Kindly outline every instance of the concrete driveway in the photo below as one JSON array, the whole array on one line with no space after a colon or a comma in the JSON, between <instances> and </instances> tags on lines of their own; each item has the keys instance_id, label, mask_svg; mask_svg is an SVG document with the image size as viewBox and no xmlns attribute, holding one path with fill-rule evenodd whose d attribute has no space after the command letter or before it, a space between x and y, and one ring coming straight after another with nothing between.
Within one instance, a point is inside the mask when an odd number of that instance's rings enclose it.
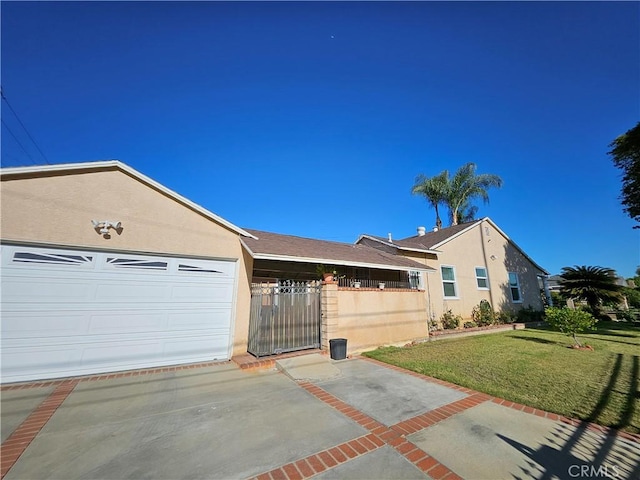
<instances>
[{"instance_id":1,"label":"concrete driveway","mask_svg":"<svg viewBox=\"0 0 640 480\"><path fill-rule=\"evenodd\" d=\"M335 362L318 354L280 362L281 370L247 372L230 363L183 369L166 368L154 373L137 372L116 376L29 385L20 389L2 389L2 475L8 479L113 479L136 478L171 479L211 478L232 479L316 478L321 479L421 479L627 478L640 478L640 438L628 434L608 435L587 425L497 399L479 393L362 358Z\"/></svg>"}]
</instances>

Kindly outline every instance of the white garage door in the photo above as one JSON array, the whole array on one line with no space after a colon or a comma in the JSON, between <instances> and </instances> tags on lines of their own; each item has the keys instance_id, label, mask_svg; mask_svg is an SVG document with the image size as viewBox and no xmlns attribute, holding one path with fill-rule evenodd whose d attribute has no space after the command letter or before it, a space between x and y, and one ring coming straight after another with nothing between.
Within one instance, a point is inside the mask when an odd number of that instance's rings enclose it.
<instances>
[{"instance_id":1,"label":"white garage door","mask_svg":"<svg viewBox=\"0 0 640 480\"><path fill-rule=\"evenodd\" d=\"M8 246L2 247L1 297L2 363L2 383L95 373L229 358L231 349L231 325L236 266L235 262L86 251Z\"/></svg>"}]
</instances>

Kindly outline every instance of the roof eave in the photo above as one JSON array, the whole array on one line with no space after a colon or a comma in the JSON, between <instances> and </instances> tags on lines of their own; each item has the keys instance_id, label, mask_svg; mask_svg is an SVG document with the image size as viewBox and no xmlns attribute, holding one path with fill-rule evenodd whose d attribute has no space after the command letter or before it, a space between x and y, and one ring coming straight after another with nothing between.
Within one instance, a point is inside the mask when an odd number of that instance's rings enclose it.
<instances>
[{"instance_id":1,"label":"roof eave","mask_svg":"<svg viewBox=\"0 0 640 480\"><path fill-rule=\"evenodd\" d=\"M366 234L362 234L355 243L357 244L362 238L366 238L388 246L394 247L399 250L433 254L437 255L439 252L435 250L429 249L421 249L419 248L402 246L398 244L391 242L384 241L380 239Z\"/></svg>"},{"instance_id":2,"label":"roof eave","mask_svg":"<svg viewBox=\"0 0 640 480\"><path fill-rule=\"evenodd\" d=\"M428 272L434 270L434 268L421 266L407 266L380 264L347 260L342 260L327 258L304 257L262 253L257 253L254 252L252 257L256 260L272 260L293 262L302 263L312 263L338 265L345 266L362 267L389 270L416 271L423 271Z\"/></svg>"}]
</instances>

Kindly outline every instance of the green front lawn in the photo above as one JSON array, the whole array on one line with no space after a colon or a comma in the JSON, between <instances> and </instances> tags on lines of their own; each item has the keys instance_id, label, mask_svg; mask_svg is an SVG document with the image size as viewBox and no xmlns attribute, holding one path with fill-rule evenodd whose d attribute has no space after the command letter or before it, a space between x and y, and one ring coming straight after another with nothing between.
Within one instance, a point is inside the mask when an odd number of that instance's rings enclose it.
<instances>
[{"instance_id":1,"label":"green front lawn","mask_svg":"<svg viewBox=\"0 0 640 480\"><path fill-rule=\"evenodd\" d=\"M585 420L635 433L640 433L640 328L619 323L602 322L593 333L578 335L582 342L592 346L595 351L582 351L566 348L572 344L572 338L544 328L521 330L455 339L440 340L403 348L387 347L364 353L366 356L498 397L569 417Z\"/></svg>"}]
</instances>

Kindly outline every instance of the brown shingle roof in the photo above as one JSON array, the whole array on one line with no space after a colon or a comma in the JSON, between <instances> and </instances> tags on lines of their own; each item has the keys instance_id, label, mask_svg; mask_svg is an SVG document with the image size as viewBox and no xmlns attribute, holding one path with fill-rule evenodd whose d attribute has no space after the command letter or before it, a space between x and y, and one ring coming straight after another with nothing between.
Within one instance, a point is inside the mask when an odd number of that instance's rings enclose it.
<instances>
[{"instance_id":1,"label":"brown shingle roof","mask_svg":"<svg viewBox=\"0 0 640 480\"><path fill-rule=\"evenodd\" d=\"M297 257L302 261L316 262L323 264L379 266L383 268L394 267L401 270L413 269L418 270L432 270L412 260L389 254L368 246L307 238L248 229L246 231L258 238L243 238L244 242L257 258L263 255L289 257L288 260Z\"/></svg>"},{"instance_id":2,"label":"brown shingle roof","mask_svg":"<svg viewBox=\"0 0 640 480\"><path fill-rule=\"evenodd\" d=\"M417 235L412 237L408 237L404 239L395 239L391 242L389 242L388 238L370 235L366 235L367 237L375 239L385 244L408 249L431 250L435 246L455 235L466 229L479 221L470 222L461 224L440 229L436 231L427 232L422 236Z\"/></svg>"},{"instance_id":3,"label":"brown shingle roof","mask_svg":"<svg viewBox=\"0 0 640 480\"><path fill-rule=\"evenodd\" d=\"M424 236L415 236L396 241L393 242L401 247L413 248L430 249L460 232L473 225L480 222L480 220L466 223L464 223L440 229L437 231L426 232Z\"/></svg>"}]
</instances>

